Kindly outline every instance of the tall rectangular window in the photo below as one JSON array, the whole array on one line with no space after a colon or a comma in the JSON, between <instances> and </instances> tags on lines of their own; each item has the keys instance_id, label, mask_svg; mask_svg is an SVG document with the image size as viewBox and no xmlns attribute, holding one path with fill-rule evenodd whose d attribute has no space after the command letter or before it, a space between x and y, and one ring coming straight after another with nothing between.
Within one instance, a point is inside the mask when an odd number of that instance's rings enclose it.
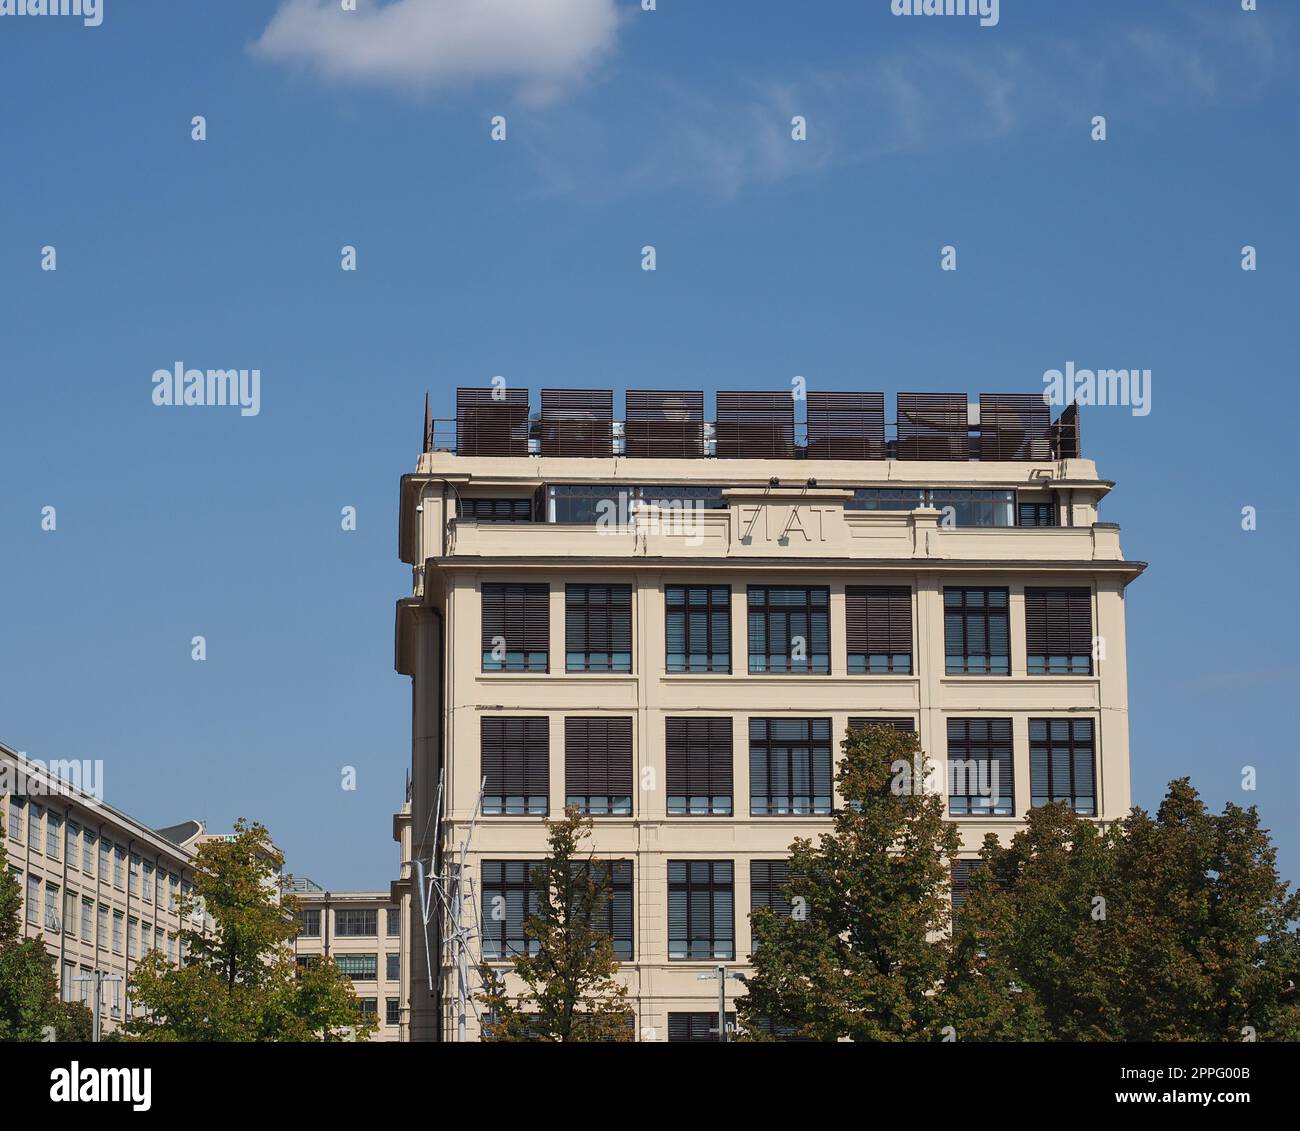
<instances>
[{"instance_id":1,"label":"tall rectangular window","mask_svg":"<svg viewBox=\"0 0 1300 1131\"><path fill-rule=\"evenodd\" d=\"M400 1022L400 1002L398 998L389 997L385 999L386 1010L385 1013L385 1024L389 1026L397 1026Z\"/></svg>"},{"instance_id":2,"label":"tall rectangular window","mask_svg":"<svg viewBox=\"0 0 1300 1131\"><path fill-rule=\"evenodd\" d=\"M45 889L44 918L45 929L56 932L60 930L59 905L60 886L47 882Z\"/></svg>"},{"instance_id":3,"label":"tall rectangular window","mask_svg":"<svg viewBox=\"0 0 1300 1131\"><path fill-rule=\"evenodd\" d=\"M1003 588L944 588L946 674L1010 675L1009 618L1008 590Z\"/></svg>"},{"instance_id":4,"label":"tall rectangular window","mask_svg":"<svg viewBox=\"0 0 1300 1131\"><path fill-rule=\"evenodd\" d=\"M95 906L93 900L83 897L81 901L81 938L84 943L94 943L94 922Z\"/></svg>"},{"instance_id":5,"label":"tall rectangular window","mask_svg":"<svg viewBox=\"0 0 1300 1131\"><path fill-rule=\"evenodd\" d=\"M340 908L335 911L335 929L337 937L378 937L378 915L376 909L354 908Z\"/></svg>"},{"instance_id":6,"label":"tall rectangular window","mask_svg":"<svg viewBox=\"0 0 1300 1131\"><path fill-rule=\"evenodd\" d=\"M482 905L481 910L482 932L481 952L484 960L504 960L523 953L527 944L529 954L537 954L539 947L537 940L526 940L524 926L527 917L536 914L538 901L533 872L537 870L536 882L544 881L538 861L517 861L483 860L481 867Z\"/></svg>"},{"instance_id":7,"label":"tall rectangular window","mask_svg":"<svg viewBox=\"0 0 1300 1131\"><path fill-rule=\"evenodd\" d=\"M669 959L735 959L734 905L734 864L730 861L670 861L668 868Z\"/></svg>"},{"instance_id":8,"label":"tall rectangular window","mask_svg":"<svg viewBox=\"0 0 1300 1131\"><path fill-rule=\"evenodd\" d=\"M566 585L566 670L572 672L631 672L631 587L624 585L571 585Z\"/></svg>"},{"instance_id":9,"label":"tall rectangular window","mask_svg":"<svg viewBox=\"0 0 1300 1131\"><path fill-rule=\"evenodd\" d=\"M88 875L93 875L97 838L88 829L83 831L82 846L82 870Z\"/></svg>"},{"instance_id":10,"label":"tall rectangular window","mask_svg":"<svg viewBox=\"0 0 1300 1131\"><path fill-rule=\"evenodd\" d=\"M77 933L78 911L78 901L77 894L73 891L69 890L64 892L63 923L63 932L74 937Z\"/></svg>"},{"instance_id":11,"label":"tall rectangular window","mask_svg":"<svg viewBox=\"0 0 1300 1131\"><path fill-rule=\"evenodd\" d=\"M134 895L138 894L141 861L138 855L132 853L129 860L128 889L130 894Z\"/></svg>"},{"instance_id":12,"label":"tall rectangular window","mask_svg":"<svg viewBox=\"0 0 1300 1131\"><path fill-rule=\"evenodd\" d=\"M28 848L37 852L41 851L41 840L43 808L33 802L29 807L28 832Z\"/></svg>"},{"instance_id":13,"label":"tall rectangular window","mask_svg":"<svg viewBox=\"0 0 1300 1131\"><path fill-rule=\"evenodd\" d=\"M119 890L123 890L127 854L125 849L120 845L115 845L113 851L114 855L113 864L113 885Z\"/></svg>"},{"instance_id":14,"label":"tall rectangular window","mask_svg":"<svg viewBox=\"0 0 1300 1131\"><path fill-rule=\"evenodd\" d=\"M1093 642L1090 588L1084 587L1063 587L1041 588L1025 587L1027 666L1028 674L1092 674L1092 653Z\"/></svg>"},{"instance_id":15,"label":"tall rectangular window","mask_svg":"<svg viewBox=\"0 0 1300 1131\"><path fill-rule=\"evenodd\" d=\"M549 733L548 718L544 716L522 717L486 717L481 720L481 775L485 779L483 809L485 815L546 815L548 811L549 776Z\"/></svg>"},{"instance_id":16,"label":"tall rectangular window","mask_svg":"<svg viewBox=\"0 0 1300 1131\"><path fill-rule=\"evenodd\" d=\"M319 938L321 934L321 911L317 909L301 909L297 912L296 917L299 927L299 936L306 938Z\"/></svg>"},{"instance_id":17,"label":"tall rectangular window","mask_svg":"<svg viewBox=\"0 0 1300 1131\"><path fill-rule=\"evenodd\" d=\"M154 902L155 885L154 874L154 866L151 862L143 861L143 896L144 902L149 903Z\"/></svg>"},{"instance_id":18,"label":"tall rectangular window","mask_svg":"<svg viewBox=\"0 0 1300 1131\"><path fill-rule=\"evenodd\" d=\"M749 673L829 674L830 668L829 590L825 587L794 587L750 586L747 593Z\"/></svg>"},{"instance_id":19,"label":"tall rectangular window","mask_svg":"<svg viewBox=\"0 0 1300 1131\"><path fill-rule=\"evenodd\" d=\"M110 881L110 864L112 853L112 846L110 841L101 838L99 845L98 858L98 871L101 882L106 886Z\"/></svg>"},{"instance_id":20,"label":"tall rectangular window","mask_svg":"<svg viewBox=\"0 0 1300 1131\"><path fill-rule=\"evenodd\" d=\"M957 912L964 905L967 899L971 877L977 868L983 866L984 862L977 858L965 858L954 860L951 865L950 876L950 895L952 911Z\"/></svg>"},{"instance_id":21,"label":"tall rectangular window","mask_svg":"<svg viewBox=\"0 0 1300 1131\"><path fill-rule=\"evenodd\" d=\"M399 937L401 933L401 913L399 908L395 907L386 909L386 931L388 937Z\"/></svg>"},{"instance_id":22,"label":"tall rectangular window","mask_svg":"<svg viewBox=\"0 0 1300 1131\"><path fill-rule=\"evenodd\" d=\"M1094 721L1086 718L1055 718L1051 719L1031 719L1029 723L1030 756L1031 804L1036 807L1059 801L1064 802L1080 815L1095 816L1097 811L1095 764Z\"/></svg>"},{"instance_id":23,"label":"tall rectangular window","mask_svg":"<svg viewBox=\"0 0 1300 1131\"><path fill-rule=\"evenodd\" d=\"M26 911L26 920L28 924L39 925L41 918L40 895L41 895L39 878L30 874L27 878Z\"/></svg>"},{"instance_id":24,"label":"tall rectangular window","mask_svg":"<svg viewBox=\"0 0 1300 1131\"><path fill-rule=\"evenodd\" d=\"M97 910L96 933L96 946L106 950L109 946L109 914L110 910L107 905L99 904Z\"/></svg>"},{"instance_id":25,"label":"tall rectangular window","mask_svg":"<svg viewBox=\"0 0 1300 1131\"><path fill-rule=\"evenodd\" d=\"M386 980L392 982L396 982L400 980L400 953L394 952L386 954Z\"/></svg>"},{"instance_id":26,"label":"tall rectangular window","mask_svg":"<svg viewBox=\"0 0 1300 1131\"><path fill-rule=\"evenodd\" d=\"M949 814L955 816L1014 816L1014 795L1012 725L1011 719L951 718L947 720L947 739Z\"/></svg>"},{"instance_id":27,"label":"tall rectangular window","mask_svg":"<svg viewBox=\"0 0 1300 1131\"><path fill-rule=\"evenodd\" d=\"M597 911L590 924L593 930L600 930L610 935L614 945L615 957L620 961L630 961L633 956L633 866L631 860L592 860L581 862L577 865L581 872L593 877L605 890L608 899L602 910Z\"/></svg>"},{"instance_id":28,"label":"tall rectangular window","mask_svg":"<svg viewBox=\"0 0 1300 1131\"><path fill-rule=\"evenodd\" d=\"M61 859L62 853L62 842L64 821L62 815L50 809L47 814L46 854L52 859Z\"/></svg>"},{"instance_id":29,"label":"tall rectangular window","mask_svg":"<svg viewBox=\"0 0 1300 1131\"><path fill-rule=\"evenodd\" d=\"M112 951L116 954L121 954L123 947L123 935L124 913L119 910L114 910L112 922Z\"/></svg>"},{"instance_id":30,"label":"tall rectangular window","mask_svg":"<svg viewBox=\"0 0 1300 1131\"><path fill-rule=\"evenodd\" d=\"M731 673L731 623L730 604L731 592L729 586L665 586L666 642L666 669L669 673L696 672Z\"/></svg>"},{"instance_id":31,"label":"tall rectangular window","mask_svg":"<svg viewBox=\"0 0 1300 1131\"><path fill-rule=\"evenodd\" d=\"M484 583L481 589L482 614L481 618L482 671L548 671L549 655L549 584L490 584Z\"/></svg>"},{"instance_id":32,"label":"tall rectangular window","mask_svg":"<svg viewBox=\"0 0 1300 1131\"><path fill-rule=\"evenodd\" d=\"M8 812L8 836L14 840L21 840L22 834L22 819L26 803L24 799L12 795L9 799Z\"/></svg>"},{"instance_id":33,"label":"tall rectangular window","mask_svg":"<svg viewBox=\"0 0 1300 1131\"><path fill-rule=\"evenodd\" d=\"M751 913L761 907L768 908L781 918L790 918L793 909L791 902L784 890L790 879L788 860L755 860L750 863L750 894Z\"/></svg>"},{"instance_id":34,"label":"tall rectangular window","mask_svg":"<svg viewBox=\"0 0 1300 1131\"><path fill-rule=\"evenodd\" d=\"M666 727L667 810L670 815L731 815L733 810L733 725L730 717L693 717L667 718Z\"/></svg>"},{"instance_id":35,"label":"tall rectangular window","mask_svg":"<svg viewBox=\"0 0 1300 1131\"><path fill-rule=\"evenodd\" d=\"M632 752L632 721L630 717L565 717L565 784L566 806L576 806L582 813L592 815L630 816L632 812L633 757Z\"/></svg>"},{"instance_id":36,"label":"tall rectangular window","mask_svg":"<svg viewBox=\"0 0 1300 1131\"><path fill-rule=\"evenodd\" d=\"M912 672L912 590L906 586L848 586L846 590L846 629L848 668L849 673L908 674Z\"/></svg>"},{"instance_id":37,"label":"tall rectangular window","mask_svg":"<svg viewBox=\"0 0 1300 1131\"><path fill-rule=\"evenodd\" d=\"M829 815L832 803L831 719L750 718L749 723L751 797L751 815Z\"/></svg>"},{"instance_id":38,"label":"tall rectangular window","mask_svg":"<svg viewBox=\"0 0 1300 1131\"><path fill-rule=\"evenodd\" d=\"M127 927L127 950L128 958L135 959L138 955L138 939L139 921L134 917L129 917Z\"/></svg>"},{"instance_id":39,"label":"tall rectangular window","mask_svg":"<svg viewBox=\"0 0 1300 1131\"><path fill-rule=\"evenodd\" d=\"M67 821L67 854L69 866L73 868L79 867L81 862L81 827L73 821Z\"/></svg>"}]
</instances>

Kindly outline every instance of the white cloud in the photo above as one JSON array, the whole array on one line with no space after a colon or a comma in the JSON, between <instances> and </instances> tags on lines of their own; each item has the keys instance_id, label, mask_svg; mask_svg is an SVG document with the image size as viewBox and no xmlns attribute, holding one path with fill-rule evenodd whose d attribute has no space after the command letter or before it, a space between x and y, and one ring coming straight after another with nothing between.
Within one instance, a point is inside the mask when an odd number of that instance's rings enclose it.
<instances>
[{"instance_id":1,"label":"white cloud","mask_svg":"<svg viewBox=\"0 0 1300 1131\"><path fill-rule=\"evenodd\" d=\"M283 0L252 51L265 59L309 65L328 78L391 87L436 89L467 85L485 79L517 83L524 98L535 101L552 100L566 87L582 80L614 47L620 21L615 0L391 0L360 0L357 11L344 11L339 0Z\"/></svg>"}]
</instances>

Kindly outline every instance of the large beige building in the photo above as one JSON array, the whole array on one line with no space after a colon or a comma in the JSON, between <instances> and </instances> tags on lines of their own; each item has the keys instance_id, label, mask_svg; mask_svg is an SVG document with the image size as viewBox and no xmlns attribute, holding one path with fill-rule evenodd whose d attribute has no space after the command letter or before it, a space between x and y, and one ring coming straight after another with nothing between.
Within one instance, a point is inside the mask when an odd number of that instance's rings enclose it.
<instances>
[{"instance_id":1,"label":"large beige building","mask_svg":"<svg viewBox=\"0 0 1300 1131\"><path fill-rule=\"evenodd\" d=\"M194 849L206 834L203 825L195 820L153 831L103 802L101 772L96 763L64 762L47 765L0 744L0 827L9 866L23 893L22 936L42 939L59 975L62 999L93 1005L92 971L102 971L101 1016L105 1033L113 1031L131 1014L124 990L135 966L150 950L160 950L173 962L183 961L182 929L203 929L212 922L199 911L186 923L180 913L182 894L191 891Z\"/></svg>"},{"instance_id":2,"label":"large beige building","mask_svg":"<svg viewBox=\"0 0 1300 1131\"><path fill-rule=\"evenodd\" d=\"M1144 566L1124 558L1117 526L1099 520L1099 503L1112 487L1080 453L1076 407L1053 417L1039 395L899 394L892 424L880 393L809 394L802 407L787 393L719 393L711 420L699 392L628 392L621 420L608 391L544 390L536 415L524 390L459 390L455 423L427 422L423 455L401 486L400 557L414 568L412 594L397 604L396 667L413 678L412 787L394 827L404 862L393 892L410 926L411 1039L454 1039L458 1025L456 947L447 945L450 918L419 893L418 869L449 891L463 852L461 919L470 959L503 964L525 943L521 924L530 900L529 864L545 853L544 820L574 803L594 817L594 852L608 864L615 895L610 921L641 1040L717 1040L717 966L743 972L750 952L749 910L763 903L779 908L789 842L828 829L837 746L849 726L869 721L913 729L940 770L934 781L971 857L989 830L1009 838L1031 807L1058 798L1103 821L1129 808L1124 591ZM471 1008L464 1029L479 1031Z\"/></svg>"},{"instance_id":3,"label":"large beige building","mask_svg":"<svg viewBox=\"0 0 1300 1131\"><path fill-rule=\"evenodd\" d=\"M304 965L327 955L352 980L362 1013L375 1019L377 1027L371 1040L394 1041L405 1039L405 1003L409 992L404 989L403 956L406 949L399 906L391 902L388 891L327 891L309 879L295 879L288 889L298 902L299 933L293 942L296 960Z\"/></svg>"}]
</instances>

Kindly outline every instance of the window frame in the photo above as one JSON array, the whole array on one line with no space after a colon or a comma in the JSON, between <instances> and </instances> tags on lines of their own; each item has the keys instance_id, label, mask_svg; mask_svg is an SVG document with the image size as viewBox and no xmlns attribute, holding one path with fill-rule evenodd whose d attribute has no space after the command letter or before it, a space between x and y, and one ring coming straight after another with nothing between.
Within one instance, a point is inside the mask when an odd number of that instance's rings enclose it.
<instances>
[{"instance_id":1,"label":"window frame","mask_svg":"<svg viewBox=\"0 0 1300 1131\"><path fill-rule=\"evenodd\" d=\"M667 863L668 957L670 963L734 961L736 953L735 897L735 864L733 860L680 860L668 859ZM707 920L708 936L694 933L700 916ZM707 912L701 908L698 901L701 896L706 897ZM707 869L707 875L700 876L700 869ZM719 933L719 927L725 927L727 933ZM710 953L697 953L697 949L705 949Z\"/></svg>"},{"instance_id":2,"label":"window frame","mask_svg":"<svg viewBox=\"0 0 1300 1131\"><path fill-rule=\"evenodd\" d=\"M665 669L668 674L732 674L732 622L731 609L732 591L730 585L694 585L673 583L664 585L665 629ZM678 638L683 646L680 651L674 650L674 625L679 623ZM702 636L705 647L704 653L694 651L690 646ZM696 592L705 595L702 605L691 600Z\"/></svg>"},{"instance_id":3,"label":"window frame","mask_svg":"<svg viewBox=\"0 0 1300 1131\"><path fill-rule=\"evenodd\" d=\"M1008 586L943 586L942 595L944 620L945 676L968 675L1004 679L1011 676L1010 594ZM972 650L972 621L979 623L984 645L983 651ZM1000 622L1001 638L1006 644L1005 655L992 650L995 622ZM960 618L960 651L954 653L951 618ZM949 603L949 594L960 594L960 604L954 606ZM982 604L970 604L971 595L982 594ZM1001 605L989 605L991 595L1000 597Z\"/></svg>"},{"instance_id":4,"label":"window frame","mask_svg":"<svg viewBox=\"0 0 1300 1131\"><path fill-rule=\"evenodd\" d=\"M829 585L766 585L746 586L747 646L747 667L749 675L812 676L832 674L833 631L831 626ZM807 656L797 668L791 655L772 651L774 641L781 638L782 632L773 630L776 625L782 626L787 643L802 635L807 643ZM772 601L772 593L803 593L802 605ZM798 617L806 618L806 627L802 633L791 622ZM824 650L815 650L819 635L824 636ZM818 593L823 598L819 603L814 598ZM773 666L779 662L789 666ZM820 634L818 621L823 623Z\"/></svg>"}]
</instances>

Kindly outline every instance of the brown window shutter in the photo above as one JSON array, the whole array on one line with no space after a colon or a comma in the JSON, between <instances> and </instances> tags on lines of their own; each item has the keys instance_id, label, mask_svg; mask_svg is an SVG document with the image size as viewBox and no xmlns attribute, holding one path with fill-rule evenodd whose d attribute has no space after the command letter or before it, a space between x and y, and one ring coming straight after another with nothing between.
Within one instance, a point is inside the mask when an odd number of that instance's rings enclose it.
<instances>
[{"instance_id":1,"label":"brown window shutter","mask_svg":"<svg viewBox=\"0 0 1300 1131\"><path fill-rule=\"evenodd\" d=\"M698 718L671 718L666 719L667 737L666 746L667 790L670 795L699 796L730 796L733 788L733 747L732 720L728 717Z\"/></svg>"},{"instance_id":2,"label":"brown window shutter","mask_svg":"<svg viewBox=\"0 0 1300 1131\"><path fill-rule=\"evenodd\" d=\"M482 585L481 645L483 652L491 652L496 636L504 639L507 652L547 652L549 648L549 586L545 584L492 584Z\"/></svg>"},{"instance_id":3,"label":"brown window shutter","mask_svg":"<svg viewBox=\"0 0 1300 1131\"><path fill-rule=\"evenodd\" d=\"M486 778L485 795L547 795L549 783L549 730L547 716L530 717L490 717L481 719L481 773Z\"/></svg>"},{"instance_id":4,"label":"brown window shutter","mask_svg":"<svg viewBox=\"0 0 1300 1131\"><path fill-rule=\"evenodd\" d=\"M1032 655L1092 655L1091 591L1086 587L1027 588L1025 594L1027 652Z\"/></svg>"},{"instance_id":5,"label":"brown window shutter","mask_svg":"<svg viewBox=\"0 0 1300 1131\"><path fill-rule=\"evenodd\" d=\"M871 586L867 587L846 587L846 629L847 647L849 655L912 655L912 592L909 587Z\"/></svg>"},{"instance_id":6,"label":"brown window shutter","mask_svg":"<svg viewBox=\"0 0 1300 1131\"><path fill-rule=\"evenodd\" d=\"M632 792L632 720L628 717L565 717L565 794L572 796L630 796Z\"/></svg>"}]
</instances>

